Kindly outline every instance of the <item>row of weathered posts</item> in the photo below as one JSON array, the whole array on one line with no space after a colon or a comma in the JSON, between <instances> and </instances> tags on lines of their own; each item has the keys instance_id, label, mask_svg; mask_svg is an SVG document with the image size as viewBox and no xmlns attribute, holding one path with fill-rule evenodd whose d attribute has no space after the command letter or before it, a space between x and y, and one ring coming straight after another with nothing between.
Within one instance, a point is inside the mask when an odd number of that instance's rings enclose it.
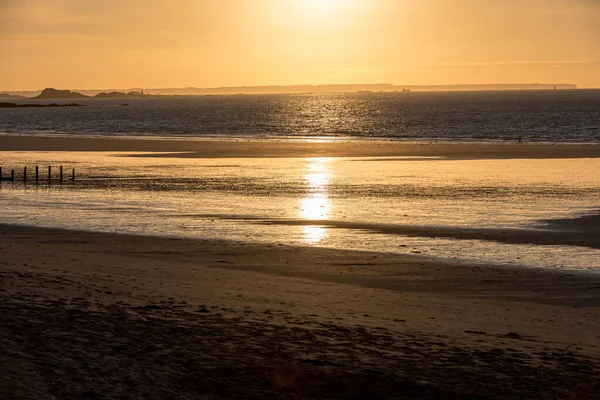
<instances>
[{"instance_id":1,"label":"row of weathered posts","mask_svg":"<svg viewBox=\"0 0 600 400\"><path fill-rule=\"evenodd\" d=\"M52 181L52 166L48 166L48 172L46 180L40 177L40 171L38 165L35 168L35 183L46 181L49 183ZM4 181L8 181L13 182L17 181L15 178L15 170L13 169L11 170L10 177L4 177L3 173L3 169L0 165L0 182ZM27 182L28 180L28 176L27 167L24 167L23 172L23 178L18 181ZM63 170L63 166L59 166L59 182L63 183L64 179ZM71 177L70 181L75 182L75 168L73 168Z\"/></svg>"}]
</instances>

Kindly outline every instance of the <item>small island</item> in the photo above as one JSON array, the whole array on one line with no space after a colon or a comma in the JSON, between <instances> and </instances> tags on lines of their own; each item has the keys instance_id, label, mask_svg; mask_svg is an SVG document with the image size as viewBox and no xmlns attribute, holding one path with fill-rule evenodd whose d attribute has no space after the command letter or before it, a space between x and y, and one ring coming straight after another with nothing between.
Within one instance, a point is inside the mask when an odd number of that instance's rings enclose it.
<instances>
[{"instance_id":1,"label":"small island","mask_svg":"<svg viewBox=\"0 0 600 400\"><path fill-rule=\"evenodd\" d=\"M117 91L105 92L100 92L93 96L89 96L70 90L61 90L53 88L46 88L37 96L31 99L79 99L96 98L103 99L126 98L143 98L144 94L143 91L139 92L137 91L121 92Z\"/></svg>"},{"instance_id":2,"label":"small island","mask_svg":"<svg viewBox=\"0 0 600 400\"><path fill-rule=\"evenodd\" d=\"M60 90L53 88L46 88L37 96L32 99L79 99L88 98L90 97L79 93L68 90Z\"/></svg>"},{"instance_id":3,"label":"small island","mask_svg":"<svg viewBox=\"0 0 600 400\"><path fill-rule=\"evenodd\" d=\"M134 91L130 91L126 93L124 92L113 91L111 92L102 92L95 95L94 98L139 98L143 97L143 91L141 92Z\"/></svg>"}]
</instances>

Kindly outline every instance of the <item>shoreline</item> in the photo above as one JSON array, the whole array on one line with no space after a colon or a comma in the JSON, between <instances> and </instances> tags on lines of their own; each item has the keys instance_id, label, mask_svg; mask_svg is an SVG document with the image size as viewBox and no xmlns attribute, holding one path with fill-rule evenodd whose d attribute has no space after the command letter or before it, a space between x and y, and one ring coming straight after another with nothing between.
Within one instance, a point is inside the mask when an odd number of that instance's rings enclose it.
<instances>
[{"instance_id":1,"label":"shoreline","mask_svg":"<svg viewBox=\"0 0 600 400\"><path fill-rule=\"evenodd\" d=\"M117 388L124 388L134 398L154 399L172 397L174 392L189 397L246 398L249 393L276 398L362 398L377 392L382 399L404 394L405 398L477 398L481 399L544 398L590 398L596 393L600 364L597 325L600 314L600 278L571 273L444 263L419 256L208 240L187 240L0 225L0 316L5 322L0 325L0 386L3 394L18 398L47 398L118 397ZM465 373L476 373L477 379L464 379Z\"/></svg>"},{"instance_id":2,"label":"shoreline","mask_svg":"<svg viewBox=\"0 0 600 400\"><path fill-rule=\"evenodd\" d=\"M447 259L432 258L419 254L404 254L307 246L232 241L219 239L199 239L151 236L0 224L0 236L7 241L16 240L24 243L13 243L0 249L8 260L10 254L30 259L38 254L18 253L30 247L31 241L48 252L36 250L39 255L56 253L76 254L93 262L99 260L127 259L127 264L134 262L157 263L173 267L172 275L182 274L190 263L202 269L225 272L232 277L239 273L243 275L271 276L277 279L306 280L328 284L338 284L390 293L413 293L441 296L459 297L463 300L477 299L495 302L503 300L549 305L562 304L573 307L590 307L600 313L600 276L590 274L586 271L534 268L512 265L488 265L472 262L464 263ZM149 266L139 265L131 277L150 272ZM261 297L268 300L271 293L262 293ZM77 262L70 267L77 269Z\"/></svg>"},{"instance_id":3,"label":"shoreline","mask_svg":"<svg viewBox=\"0 0 600 400\"><path fill-rule=\"evenodd\" d=\"M597 225L600 215L594 214L569 219L541 220L555 229L517 228L481 228L416 225L386 224L347 221L291 219L279 220L268 219L257 222L266 225L295 226L322 226L332 229L346 229L366 231L375 234L384 234L423 238L428 237L440 237L461 240L476 240L510 244L520 244L558 246L575 246L585 248L600 249L600 229Z\"/></svg>"},{"instance_id":4,"label":"shoreline","mask_svg":"<svg viewBox=\"0 0 600 400\"><path fill-rule=\"evenodd\" d=\"M279 135L273 136L268 134L250 135L205 135L200 133L196 136L188 135L172 135L166 136L142 134L117 135L105 133L84 134L80 133L19 132L0 132L0 137L52 138L99 139L166 141L205 142L259 142L264 143L274 142L297 143L380 143L419 145L503 145L510 146L517 145L516 140L509 139L503 140L445 140L441 139L413 140L389 136L370 137L364 136L286 136ZM599 146L600 142L550 141L533 141L529 142L525 140L523 146Z\"/></svg>"},{"instance_id":5,"label":"shoreline","mask_svg":"<svg viewBox=\"0 0 600 400\"><path fill-rule=\"evenodd\" d=\"M312 157L435 157L442 159L513 159L600 158L600 146L596 144L528 144L523 145L496 143L466 143L462 142L424 143L380 140L340 140L330 141L322 139L311 140L306 138L297 140L214 138L165 138L111 137L0 135L0 151L57 151L78 152L92 151L105 152L161 152L163 157L232 158L289 158Z\"/></svg>"}]
</instances>

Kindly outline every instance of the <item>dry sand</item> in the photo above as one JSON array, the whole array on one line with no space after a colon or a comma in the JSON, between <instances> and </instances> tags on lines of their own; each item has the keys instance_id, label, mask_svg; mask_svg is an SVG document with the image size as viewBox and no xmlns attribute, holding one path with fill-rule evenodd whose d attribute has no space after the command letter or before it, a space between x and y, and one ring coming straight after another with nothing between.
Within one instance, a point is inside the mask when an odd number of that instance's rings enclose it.
<instances>
[{"instance_id":1,"label":"dry sand","mask_svg":"<svg viewBox=\"0 0 600 400\"><path fill-rule=\"evenodd\" d=\"M429 398L500 399L529 398L593 399L600 393L600 355L598 325L600 314L600 278L581 274L505 267L447 264L421 257L286 246L128 236L20 227L0 227L0 398L52 399L104 398L109 399L282 398Z\"/></svg>"}]
</instances>

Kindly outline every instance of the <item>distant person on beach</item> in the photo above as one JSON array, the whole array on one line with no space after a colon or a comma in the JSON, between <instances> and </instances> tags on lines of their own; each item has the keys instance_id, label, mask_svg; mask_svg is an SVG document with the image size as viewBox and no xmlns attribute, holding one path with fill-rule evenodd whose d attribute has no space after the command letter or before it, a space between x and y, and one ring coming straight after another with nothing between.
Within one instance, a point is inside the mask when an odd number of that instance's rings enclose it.
<instances>
[{"instance_id":1,"label":"distant person on beach","mask_svg":"<svg viewBox=\"0 0 600 400\"><path fill-rule=\"evenodd\" d=\"M516 144L520 145L523 145L522 136L519 136L518 139L518 143Z\"/></svg>"}]
</instances>

